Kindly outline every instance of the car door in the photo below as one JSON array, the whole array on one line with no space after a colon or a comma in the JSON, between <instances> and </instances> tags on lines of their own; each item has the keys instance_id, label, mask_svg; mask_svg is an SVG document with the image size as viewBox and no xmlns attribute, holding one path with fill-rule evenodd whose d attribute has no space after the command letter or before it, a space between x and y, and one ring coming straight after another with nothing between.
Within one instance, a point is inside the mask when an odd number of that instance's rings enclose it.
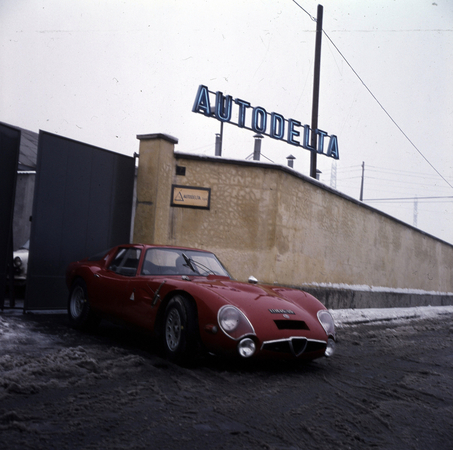
<instances>
[{"instance_id":1,"label":"car door","mask_svg":"<svg viewBox=\"0 0 453 450\"><path fill-rule=\"evenodd\" d=\"M159 285L163 283L163 279L158 282L148 277L136 276L129 280L129 284L127 288L127 294L122 302L122 315L128 323L147 329L152 329L160 302L158 297L159 293L158 289Z\"/></svg>"},{"instance_id":2,"label":"car door","mask_svg":"<svg viewBox=\"0 0 453 450\"><path fill-rule=\"evenodd\" d=\"M152 330L154 325L155 318L160 304L160 299L168 292L170 279L176 274L176 261L179 255L175 250L151 248L147 250L144 256L140 271L136 276L130 278L127 293L122 304L122 315L128 322L141 327Z\"/></svg>"}]
</instances>

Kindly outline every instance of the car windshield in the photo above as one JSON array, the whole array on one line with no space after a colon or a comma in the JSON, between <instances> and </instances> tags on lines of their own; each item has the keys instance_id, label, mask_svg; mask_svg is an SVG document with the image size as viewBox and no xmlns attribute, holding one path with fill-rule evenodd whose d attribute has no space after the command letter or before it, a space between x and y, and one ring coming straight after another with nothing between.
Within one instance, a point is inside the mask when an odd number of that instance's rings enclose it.
<instances>
[{"instance_id":1,"label":"car windshield","mask_svg":"<svg viewBox=\"0 0 453 450\"><path fill-rule=\"evenodd\" d=\"M141 274L144 275L196 275L201 276L216 275L225 276L231 278L229 274L214 254L207 252L168 248L152 248L147 250L143 264Z\"/></svg>"}]
</instances>

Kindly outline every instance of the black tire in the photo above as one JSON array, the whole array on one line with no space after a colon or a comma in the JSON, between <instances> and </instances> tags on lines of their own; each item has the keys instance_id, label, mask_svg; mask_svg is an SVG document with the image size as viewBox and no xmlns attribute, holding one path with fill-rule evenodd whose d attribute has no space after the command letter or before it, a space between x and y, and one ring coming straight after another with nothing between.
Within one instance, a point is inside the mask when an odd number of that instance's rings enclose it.
<instances>
[{"instance_id":1,"label":"black tire","mask_svg":"<svg viewBox=\"0 0 453 450\"><path fill-rule=\"evenodd\" d=\"M70 325L74 328L79 329L95 329L100 322L100 319L91 309L88 298L86 283L81 279L77 279L73 284L71 288L68 300L68 316Z\"/></svg>"},{"instance_id":2,"label":"black tire","mask_svg":"<svg viewBox=\"0 0 453 450\"><path fill-rule=\"evenodd\" d=\"M167 358L172 361L182 364L186 364L194 361L199 354L200 350L200 344L197 315L195 305L188 299L181 295L175 295L169 302L165 311L163 331L162 337L164 350Z\"/></svg>"}]
</instances>

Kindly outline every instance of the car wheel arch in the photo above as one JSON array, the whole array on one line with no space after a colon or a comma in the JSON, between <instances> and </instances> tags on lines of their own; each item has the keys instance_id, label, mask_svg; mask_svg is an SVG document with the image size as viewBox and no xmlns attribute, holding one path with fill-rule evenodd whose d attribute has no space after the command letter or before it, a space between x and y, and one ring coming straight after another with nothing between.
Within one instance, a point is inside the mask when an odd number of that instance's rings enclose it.
<instances>
[{"instance_id":1,"label":"car wheel arch","mask_svg":"<svg viewBox=\"0 0 453 450\"><path fill-rule=\"evenodd\" d=\"M183 297L193 305L196 312L197 325L198 327L198 310L197 303L194 298L190 294L185 291L181 290L175 290L168 293L162 300L159 306L156 316L154 327L154 333L156 337L161 337L163 332L165 321L165 313L168 305L170 301L179 295Z\"/></svg>"},{"instance_id":2,"label":"car wheel arch","mask_svg":"<svg viewBox=\"0 0 453 450\"><path fill-rule=\"evenodd\" d=\"M77 283L81 281L85 283L86 284L85 278L80 275L76 275L76 277L75 275L71 281L70 285L70 289L71 288Z\"/></svg>"},{"instance_id":3,"label":"car wheel arch","mask_svg":"<svg viewBox=\"0 0 453 450\"><path fill-rule=\"evenodd\" d=\"M184 291L173 291L171 295L167 296L161 304L159 309L160 315L160 322L158 327L161 331L158 337L167 358L175 362L184 364L190 363L199 357L202 352L198 316L198 312L195 299Z\"/></svg>"},{"instance_id":4,"label":"car wheel arch","mask_svg":"<svg viewBox=\"0 0 453 450\"><path fill-rule=\"evenodd\" d=\"M92 309L90 305L86 281L81 277L75 277L71 284L67 305L68 317L70 325L75 328L82 329L93 329L97 327L101 319ZM83 295L84 300L81 299L81 295Z\"/></svg>"},{"instance_id":5,"label":"car wheel arch","mask_svg":"<svg viewBox=\"0 0 453 450\"><path fill-rule=\"evenodd\" d=\"M89 286L85 277L79 274L78 274L74 276L69 286L69 291L73 291L72 290L76 284L81 282L82 283L84 284L87 291L88 298L91 298L91 291L89 288Z\"/></svg>"}]
</instances>

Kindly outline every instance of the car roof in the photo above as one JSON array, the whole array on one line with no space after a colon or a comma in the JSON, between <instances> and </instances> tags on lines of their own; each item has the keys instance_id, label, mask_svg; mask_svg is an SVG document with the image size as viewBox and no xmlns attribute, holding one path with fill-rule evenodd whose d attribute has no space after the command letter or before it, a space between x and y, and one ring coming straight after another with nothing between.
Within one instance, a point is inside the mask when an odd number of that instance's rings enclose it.
<instances>
[{"instance_id":1,"label":"car roof","mask_svg":"<svg viewBox=\"0 0 453 450\"><path fill-rule=\"evenodd\" d=\"M119 245L115 247L133 247L154 248L173 249L177 249L191 251L195 251L213 253L213 252L204 249L196 248L182 246L168 245L152 244L134 243L130 243L132 244L127 244Z\"/></svg>"}]
</instances>

